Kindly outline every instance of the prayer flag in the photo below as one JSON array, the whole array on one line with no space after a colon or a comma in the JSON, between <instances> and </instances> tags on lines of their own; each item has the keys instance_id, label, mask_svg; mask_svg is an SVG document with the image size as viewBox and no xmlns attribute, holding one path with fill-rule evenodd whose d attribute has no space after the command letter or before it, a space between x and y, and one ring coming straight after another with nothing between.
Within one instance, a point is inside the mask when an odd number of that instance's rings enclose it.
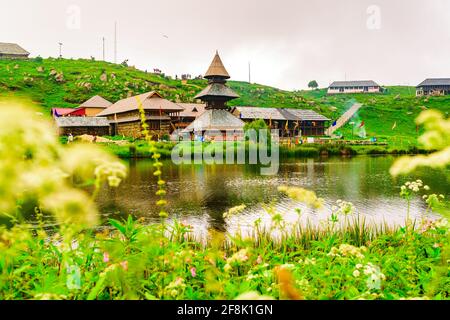
<instances>
[{"instance_id":1,"label":"prayer flag","mask_svg":"<svg viewBox=\"0 0 450 320\"><path fill-rule=\"evenodd\" d=\"M397 122L395 122L392 128L393 131L397 126Z\"/></svg>"}]
</instances>

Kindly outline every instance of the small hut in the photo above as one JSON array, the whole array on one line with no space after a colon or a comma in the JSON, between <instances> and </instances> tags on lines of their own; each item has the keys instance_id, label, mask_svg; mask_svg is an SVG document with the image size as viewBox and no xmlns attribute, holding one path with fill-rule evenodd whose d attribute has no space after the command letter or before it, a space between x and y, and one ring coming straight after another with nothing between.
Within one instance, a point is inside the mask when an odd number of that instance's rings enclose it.
<instances>
[{"instance_id":1,"label":"small hut","mask_svg":"<svg viewBox=\"0 0 450 320\"><path fill-rule=\"evenodd\" d=\"M86 135L84 134L91 135L104 136L110 134L110 126L109 122L107 118L101 117L58 117L54 119L58 130L58 134L62 136L71 134L75 136Z\"/></svg>"},{"instance_id":2,"label":"small hut","mask_svg":"<svg viewBox=\"0 0 450 320\"><path fill-rule=\"evenodd\" d=\"M0 60L5 59L14 59L19 60L28 59L30 53L25 50L17 44L13 43L1 43L0 41Z\"/></svg>"},{"instance_id":3,"label":"small hut","mask_svg":"<svg viewBox=\"0 0 450 320\"><path fill-rule=\"evenodd\" d=\"M433 79L427 79L425 80L416 87L416 96L438 96L449 95L450 93L450 78L435 78Z\"/></svg>"},{"instance_id":4,"label":"small hut","mask_svg":"<svg viewBox=\"0 0 450 320\"><path fill-rule=\"evenodd\" d=\"M86 110L85 115L90 117L94 117L112 105L112 103L102 97L98 95L97 95L82 103L79 107L79 108L83 108Z\"/></svg>"}]
</instances>

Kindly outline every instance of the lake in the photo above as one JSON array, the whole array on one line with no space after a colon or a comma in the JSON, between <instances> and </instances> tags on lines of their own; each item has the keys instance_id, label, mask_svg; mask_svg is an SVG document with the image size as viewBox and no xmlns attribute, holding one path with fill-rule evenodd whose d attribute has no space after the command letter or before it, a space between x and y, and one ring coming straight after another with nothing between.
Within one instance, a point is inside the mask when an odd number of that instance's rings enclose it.
<instances>
[{"instance_id":1,"label":"lake","mask_svg":"<svg viewBox=\"0 0 450 320\"><path fill-rule=\"evenodd\" d=\"M209 228L232 231L238 227L251 227L258 217L265 216L264 207L270 206L290 220L297 219L296 209L301 208L303 219L319 222L327 217L338 199L354 203L356 214L363 215L371 222L398 225L404 224L406 216L406 201L399 197L400 186L406 181L420 179L430 186L432 192L449 196L449 171L422 170L411 176L395 179L390 176L388 171L394 160L395 156L357 156L348 158L340 157L313 159L293 159L282 161L279 172L276 176L261 176L259 165L176 165L169 161L164 161L163 178L167 183L167 187L170 219L175 218L193 226L197 233L205 234ZM150 223L159 221L158 210L155 205L156 179L152 173L153 169L151 160L129 160L129 176L118 189L105 189L99 202L100 209L104 217L124 217L129 214L142 218ZM316 192L318 196L326 200L323 210L312 210L280 194L276 188L281 185L299 186ZM411 208L412 216L420 219L426 208L424 201L419 198L412 201ZM231 208L245 203L247 208L237 216L225 221L222 214Z\"/></svg>"}]
</instances>

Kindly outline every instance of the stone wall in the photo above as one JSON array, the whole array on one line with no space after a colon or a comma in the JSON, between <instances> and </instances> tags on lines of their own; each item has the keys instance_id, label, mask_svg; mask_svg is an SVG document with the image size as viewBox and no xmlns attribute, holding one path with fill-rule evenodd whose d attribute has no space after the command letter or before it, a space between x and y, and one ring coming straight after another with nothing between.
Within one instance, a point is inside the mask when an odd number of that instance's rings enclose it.
<instances>
[{"instance_id":1,"label":"stone wall","mask_svg":"<svg viewBox=\"0 0 450 320\"><path fill-rule=\"evenodd\" d=\"M125 137L141 138L141 134L142 130L140 121L133 121L135 122L117 123L117 134L127 136ZM153 139L157 139L159 135L170 134L170 121L161 121L161 130L157 129L159 126L159 121L153 121L155 122L148 121L149 127L149 134Z\"/></svg>"},{"instance_id":2,"label":"stone wall","mask_svg":"<svg viewBox=\"0 0 450 320\"><path fill-rule=\"evenodd\" d=\"M78 136L87 134L90 135L105 136L110 134L110 127L67 127L63 128L59 128L59 134L62 136L66 135L67 137L71 132L73 136Z\"/></svg>"}]
</instances>

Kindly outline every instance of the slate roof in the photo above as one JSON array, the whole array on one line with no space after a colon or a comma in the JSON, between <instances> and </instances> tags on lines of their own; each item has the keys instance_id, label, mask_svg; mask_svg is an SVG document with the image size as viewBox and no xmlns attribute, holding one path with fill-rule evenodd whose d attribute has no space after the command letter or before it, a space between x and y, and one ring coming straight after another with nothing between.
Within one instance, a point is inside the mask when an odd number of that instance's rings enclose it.
<instances>
[{"instance_id":1,"label":"slate roof","mask_svg":"<svg viewBox=\"0 0 450 320\"><path fill-rule=\"evenodd\" d=\"M364 87L369 86L367 87L376 86L380 87L379 86L377 83L371 80L365 80L361 81L336 81L332 83L329 87L332 88L351 87Z\"/></svg>"},{"instance_id":2,"label":"slate roof","mask_svg":"<svg viewBox=\"0 0 450 320\"><path fill-rule=\"evenodd\" d=\"M450 86L450 78L430 78L425 80L416 87L429 86Z\"/></svg>"},{"instance_id":3,"label":"slate roof","mask_svg":"<svg viewBox=\"0 0 450 320\"><path fill-rule=\"evenodd\" d=\"M13 43L1 43L0 41L0 54L17 55L24 55L28 56L30 53L25 50L17 44Z\"/></svg>"},{"instance_id":4,"label":"slate roof","mask_svg":"<svg viewBox=\"0 0 450 320\"><path fill-rule=\"evenodd\" d=\"M59 118L55 118L56 125L59 127L109 127L109 122L107 118L101 117L57 117Z\"/></svg>"},{"instance_id":5,"label":"slate roof","mask_svg":"<svg viewBox=\"0 0 450 320\"><path fill-rule=\"evenodd\" d=\"M199 99L207 97L225 97L233 99L239 98L239 95L237 94L231 89L224 84L220 83L211 83L204 89L198 94L193 98L198 99Z\"/></svg>"},{"instance_id":6,"label":"slate roof","mask_svg":"<svg viewBox=\"0 0 450 320\"><path fill-rule=\"evenodd\" d=\"M81 104L80 107L85 108L105 108L105 109L111 106L113 104L99 95L97 95L93 97Z\"/></svg>"},{"instance_id":7,"label":"slate roof","mask_svg":"<svg viewBox=\"0 0 450 320\"><path fill-rule=\"evenodd\" d=\"M223 131L228 130L238 130L242 131L244 127L245 123L226 110L218 109L208 109L203 114L190 124L187 128L182 131L187 132L198 131L215 130L219 130Z\"/></svg>"},{"instance_id":8,"label":"slate roof","mask_svg":"<svg viewBox=\"0 0 450 320\"><path fill-rule=\"evenodd\" d=\"M109 120L109 123L113 123L111 124L118 123L123 123L141 121L141 117L139 116L131 116L127 117L119 118L116 120ZM168 116L148 116L147 114L146 119L146 120L150 120L157 121L161 120L162 121L167 121L172 119Z\"/></svg>"},{"instance_id":9,"label":"slate roof","mask_svg":"<svg viewBox=\"0 0 450 320\"><path fill-rule=\"evenodd\" d=\"M135 110L139 110L139 105L138 100L142 103L144 110L158 110L174 112L180 112L184 110L181 106L177 105L177 104L165 99L155 91L151 91L140 95L124 99L117 102L98 114L98 116L104 116L122 113Z\"/></svg>"},{"instance_id":10,"label":"slate roof","mask_svg":"<svg viewBox=\"0 0 450 320\"><path fill-rule=\"evenodd\" d=\"M293 115L296 119L300 119L302 121L330 121L330 119L312 110L294 109L284 109L284 110Z\"/></svg>"},{"instance_id":11,"label":"slate roof","mask_svg":"<svg viewBox=\"0 0 450 320\"><path fill-rule=\"evenodd\" d=\"M180 117L187 117L196 118L202 114L205 110L206 105L205 104L187 103L176 103L180 106L184 108L184 109L185 110L180 113Z\"/></svg>"},{"instance_id":12,"label":"slate roof","mask_svg":"<svg viewBox=\"0 0 450 320\"><path fill-rule=\"evenodd\" d=\"M241 106L233 108L239 111L240 117L242 119L256 119L271 120L269 119L276 120L285 120L285 117L280 113L279 109L275 108L266 108L254 107Z\"/></svg>"},{"instance_id":13,"label":"slate roof","mask_svg":"<svg viewBox=\"0 0 450 320\"><path fill-rule=\"evenodd\" d=\"M252 107L241 106L233 108L239 111L241 119L258 119L269 120L271 119L277 121L277 120L302 121L329 121L330 119L311 110L296 109L288 108L270 108Z\"/></svg>"}]
</instances>

